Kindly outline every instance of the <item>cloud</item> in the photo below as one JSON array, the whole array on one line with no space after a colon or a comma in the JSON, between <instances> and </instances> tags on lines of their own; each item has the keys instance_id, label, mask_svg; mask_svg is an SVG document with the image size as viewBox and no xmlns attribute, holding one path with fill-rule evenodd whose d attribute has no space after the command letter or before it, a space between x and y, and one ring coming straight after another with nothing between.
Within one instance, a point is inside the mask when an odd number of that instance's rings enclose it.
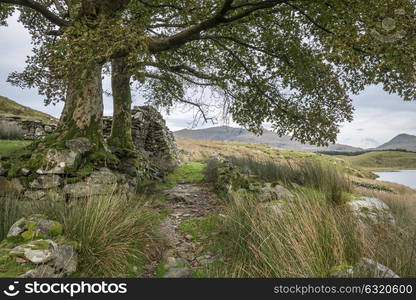
<instances>
[{"instance_id":1,"label":"cloud","mask_svg":"<svg viewBox=\"0 0 416 300\"><path fill-rule=\"evenodd\" d=\"M45 107L42 96L38 94L37 90L33 89L22 89L12 86L6 82L8 76L11 72L24 70L25 62L27 56L31 55L31 39L25 28L17 22L17 15L13 15L8 20L9 27L0 27L0 39L1 43L0 50L0 95L5 96L23 105L28 106L52 115L58 118L62 110L63 104L51 105Z\"/></svg>"},{"instance_id":2,"label":"cloud","mask_svg":"<svg viewBox=\"0 0 416 300\"><path fill-rule=\"evenodd\" d=\"M368 86L366 90L359 95L353 97L353 104L355 108L354 119L352 123L345 123L338 137L338 142L343 143L348 143L355 146L366 147L372 147L377 146L388 141L392 138L401 133L416 134L416 123L414 122L416 115L416 102L405 102L396 95L390 95L382 90L381 86ZM371 143L368 139L372 139Z\"/></svg>"},{"instance_id":3,"label":"cloud","mask_svg":"<svg viewBox=\"0 0 416 300\"><path fill-rule=\"evenodd\" d=\"M353 122L341 124L338 142L361 147L373 147L386 142L398 134L405 133L416 135L416 102L405 102L396 95L390 95L382 90L381 86L369 86L360 95L352 97L355 110ZM22 104L58 117L62 110L63 104L59 102L56 106L50 105L45 107L42 98L35 89L28 89L22 90L7 83L6 80L9 73L15 71L23 71L26 57L31 54L31 42L30 37L25 28L17 22L17 15L8 18L9 27L0 27L0 95L8 97ZM194 111L176 107L169 115L165 113L167 125L173 130L178 130L184 128L192 128ZM104 96L104 115L111 115L113 110L111 97ZM134 105L143 105L143 100L138 94L134 93L133 101ZM103 84L104 90L111 90L109 77L105 77ZM198 128L211 127L213 124L200 124ZM230 121L228 125L237 126L234 122ZM223 119L218 125L227 124Z\"/></svg>"}]
</instances>

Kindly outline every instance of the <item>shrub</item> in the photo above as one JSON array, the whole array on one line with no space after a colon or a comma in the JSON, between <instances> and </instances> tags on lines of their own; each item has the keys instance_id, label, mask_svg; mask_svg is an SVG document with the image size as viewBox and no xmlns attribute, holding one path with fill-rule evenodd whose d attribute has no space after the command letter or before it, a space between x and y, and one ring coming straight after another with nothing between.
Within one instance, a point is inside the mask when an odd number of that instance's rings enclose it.
<instances>
[{"instance_id":1,"label":"shrub","mask_svg":"<svg viewBox=\"0 0 416 300\"><path fill-rule=\"evenodd\" d=\"M205 168L204 168L203 172L204 176L204 180L210 182L215 182L218 180L219 174L219 167L220 169L223 165L223 162L218 159L214 158L209 158L206 162Z\"/></svg>"},{"instance_id":2,"label":"shrub","mask_svg":"<svg viewBox=\"0 0 416 300\"><path fill-rule=\"evenodd\" d=\"M9 122L4 121L0 121L0 139L11 140L19 140L23 139L23 133L21 129L17 124Z\"/></svg>"}]
</instances>

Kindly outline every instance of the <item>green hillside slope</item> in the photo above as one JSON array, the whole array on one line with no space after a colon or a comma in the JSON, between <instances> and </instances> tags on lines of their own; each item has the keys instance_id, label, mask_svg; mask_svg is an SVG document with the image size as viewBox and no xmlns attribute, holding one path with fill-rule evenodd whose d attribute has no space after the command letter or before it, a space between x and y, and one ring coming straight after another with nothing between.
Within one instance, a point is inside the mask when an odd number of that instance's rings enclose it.
<instances>
[{"instance_id":1,"label":"green hillside slope","mask_svg":"<svg viewBox=\"0 0 416 300\"><path fill-rule=\"evenodd\" d=\"M23 119L28 120L39 120L45 123L53 123L57 122L57 119L47 114L30 108L19 104L12 100L6 97L0 96L0 116L17 116Z\"/></svg>"},{"instance_id":2,"label":"green hillside slope","mask_svg":"<svg viewBox=\"0 0 416 300\"><path fill-rule=\"evenodd\" d=\"M416 169L416 153L405 152L395 151L377 151L375 152L370 152L355 156L336 156L350 162L353 167L373 169Z\"/></svg>"}]
</instances>

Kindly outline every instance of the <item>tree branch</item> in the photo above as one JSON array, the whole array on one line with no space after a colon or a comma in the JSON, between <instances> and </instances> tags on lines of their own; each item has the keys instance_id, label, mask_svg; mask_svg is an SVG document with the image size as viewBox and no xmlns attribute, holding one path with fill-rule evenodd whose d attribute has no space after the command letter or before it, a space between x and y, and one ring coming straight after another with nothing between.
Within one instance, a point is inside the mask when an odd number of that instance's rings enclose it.
<instances>
[{"instance_id":1,"label":"tree branch","mask_svg":"<svg viewBox=\"0 0 416 300\"><path fill-rule=\"evenodd\" d=\"M59 12L61 16L67 16L68 14L68 12L64 7L59 1L60 0L53 0L54 3L56 8Z\"/></svg>"},{"instance_id":2,"label":"tree branch","mask_svg":"<svg viewBox=\"0 0 416 300\"><path fill-rule=\"evenodd\" d=\"M274 53L263 48L255 46L244 41L242 41L234 37L229 36L213 35L205 35L200 39L209 39L207 40L214 39L224 39L229 40L237 44L250 49L263 53L272 57L284 60L289 66L293 67L293 65L290 61L286 55Z\"/></svg>"},{"instance_id":3,"label":"tree branch","mask_svg":"<svg viewBox=\"0 0 416 300\"><path fill-rule=\"evenodd\" d=\"M143 0L139 0L139 2L149 7L154 8L172 8L177 10L181 10L184 8L182 7L181 7L169 4L154 4L148 3L148 2Z\"/></svg>"},{"instance_id":4,"label":"tree branch","mask_svg":"<svg viewBox=\"0 0 416 300\"><path fill-rule=\"evenodd\" d=\"M187 73L200 79L207 80L215 80L219 79L216 76L204 73L197 70L187 65L183 64L178 65L174 66L163 65L156 63L146 63L147 66L150 66L176 73L186 74L182 71L186 71Z\"/></svg>"},{"instance_id":5,"label":"tree branch","mask_svg":"<svg viewBox=\"0 0 416 300\"><path fill-rule=\"evenodd\" d=\"M212 122L214 118L209 117L207 116L205 111L203 108L203 104L198 103L187 100L180 97L172 90L170 89L169 84L165 86L167 90L178 102L190 105L196 107L206 123L211 120ZM143 75L149 78L152 78L161 81L165 81L166 79L159 75L151 73L145 73Z\"/></svg>"},{"instance_id":6,"label":"tree branch","mask_svg":"<svg viewBox=\"0 0 416 300\"><path fill-rule=\"evenodd\" d=\"M48 8L41 4L32 0L0 0L0 3L4 3L9 4L26 7L30 8L36 11L46 18L48 20L54 24L61 27L69 25L68 24L68 22L57 15L48 9Z\"/></svg>"},{"instance_id":7,"label":"tree branch","mask_svg":"<svg viewBox=\"0 0 416 300\"><path fill-rule=\"evenodd\" d=\"M220 41L212 38L211 40L215 43L220 47L229 53L242 67L246 72L246 74L251 78L249 79L253 82L256 89L258 93L273 102L275 99L272 98L264 92L262 88L258 85L257 79L252 73L250 70L239 57L235 52L230 49ZM284 113L289 115L289 111L288 111L281 107L278 108Z\"/></svg>"},{"instance_id":8,"label":"tree branch","mask_svg":"<svg viewBox=\"0 0 416 300\"><path fill-rule=\"evenodd\" d=\"M319 23L310 16L303 10L299 7L295 5L288 2L286 4L291 7L297 11L303 16L311 23L316 27L325 32L332 35L335 35L335 33L321 24ZM350 47L354 50L360 53L367 55L369 55L369 52L364 50L364 49L359 48L354 45L347 45Z\"/></svg>"},{"instance_id":9,"label":"tree branch","mask_svg":"<svg viewBox=\"0 0 416 300\"><path fill-rule=\"evenodd\" d=\"M192 26L171 36L150 41L148 45L149 50L151 53L155 53L179 47L186 43L200 38L200 33L203 31L214 28L222 24L236 21L249 15L258 10L275 7L274 6L287 2L287 0L271 0L259 2L248 8L244 9L239 13L233 16L226 18L226 14L234 9L232 6L234 0L224 0L223 3L215 14L210 18L198 24Z\"/></svg>"}]
</instances>

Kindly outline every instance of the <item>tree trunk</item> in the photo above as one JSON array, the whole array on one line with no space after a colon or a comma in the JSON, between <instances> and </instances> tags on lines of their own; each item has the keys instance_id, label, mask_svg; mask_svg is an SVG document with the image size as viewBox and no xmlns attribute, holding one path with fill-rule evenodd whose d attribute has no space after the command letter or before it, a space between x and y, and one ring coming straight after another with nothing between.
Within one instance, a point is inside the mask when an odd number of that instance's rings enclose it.
<instances>
[{"instance_id":1,"label":"tree trunk","mask_svg":"<svg viewBox=\"0 0 416 300\"><path fill-rule=\"evenodd\" d=\"M135 148L132 137L131 106L132 102L130 86L130 76L127 62L127 58L117 58L112 60L112 83L113 105L113 117L111 135L107 143L114 152L124 155L135 152Z\"/></svg>"},{"instance_id":2,"label":"tree trunk","mask_svg":"<svg viewBox=\"0 0 416 300\"><path fill-rule=\"evenodd\" d=\"M57 130L58 136L58 140L64 141L80 137L84 137L88 138L93 146L93 150L97 151L104 148L104 142L102 128L103 107L102 88L101 65L90 71L83 72L82 68L77 70L81 75L68 84L68 89L64 108Z\"/></svg>"}]
</instances>

